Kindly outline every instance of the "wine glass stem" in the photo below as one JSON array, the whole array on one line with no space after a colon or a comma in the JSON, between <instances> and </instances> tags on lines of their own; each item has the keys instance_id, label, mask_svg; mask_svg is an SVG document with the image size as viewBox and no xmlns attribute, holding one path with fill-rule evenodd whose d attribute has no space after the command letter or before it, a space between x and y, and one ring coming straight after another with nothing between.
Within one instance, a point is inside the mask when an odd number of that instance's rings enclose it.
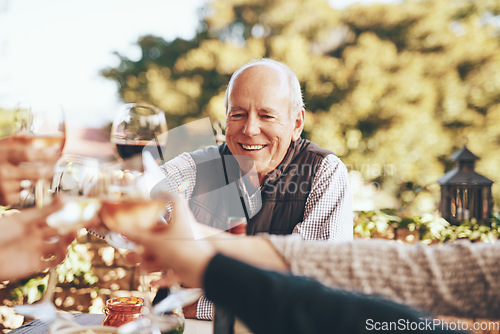
<instances>
[{"instance_id":1,"label":"wine glass stem","mask_svg":"<svg viewBox=\"0 0 500 334\"><path fill-rule=\"evenodd\" d=\"M139 285L140 283L139 289L141 290L141 294L144 300L144 304L143 304L147 311L149 312L152 310L152 306L149 293L150 289L149 278L147 274L139 269Z\"/></svg>"},{"instance_id":2,"label":"wine glass stem","mask_svg":"<svg viewBox=\"0 0 500 334\"><path fill-rule=\"evenodd\" d=\"M141 293L143 297L144 302L143 307L145 311L146 316L151 317L150 332L153 334L161 334L160 329L154 321L153 307L151 302L149 293L150 289L150 282L149 278L148 273L139 269L139 285L140 283L139 289L141 289Z\"/></svg>"},{"instance_id":3,"label":"wine glass stem","mask_svg":"<svg viewBox=\"0 0 500 334\"><path fill-rule=\"evenodd\" d=\"M35 201L36 207L40 208L44 206L46 201L46 183L45 179L40 179L36 181L35 192Z\"/></svg>"},{"instance_id":4,"label":"wine glass stem","mask_svg":"<svg viewBox=\"0 0 500 334\"><path fill-rule=\"evenodd\" d=\"M57 274L56 267L52 267L49 269L49 273L47 287L46 291L44 294L43 298L43 302L53 303L53 299L55 290L57 283Z\"/></svg>"}]
</instances>

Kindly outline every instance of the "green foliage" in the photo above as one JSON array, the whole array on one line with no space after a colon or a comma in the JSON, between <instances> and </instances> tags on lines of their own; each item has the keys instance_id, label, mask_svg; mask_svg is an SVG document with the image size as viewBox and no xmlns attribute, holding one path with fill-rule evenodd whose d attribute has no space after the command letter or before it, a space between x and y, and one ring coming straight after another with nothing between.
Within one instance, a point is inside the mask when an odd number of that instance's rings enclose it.
<instances>
[{"instance_id":1,"label":"green foliage","mask_svg":"<svg viewBox=\"0 0 500 334\"><path fill-rule=\"evenodd\" d=\"M71 286L80 287L95 284L99 279L93 274L91 264L85 253L85 250L79 249L79 245L75 241L68 247L68 251L65 260L57 267L58 281L61 284L70 284ZM27 303L32 303L41 298L46 289L48 281L48 275L37 275L34 277L25 279L19 281L16 288L12 290L12 299L15 300L25 297L27 298Z\"/></svg>"},{"instance_id":2,"label":"green foliage","mask_svg":"<svg viewBox=\"0 0 500 334\"><path fill-rule=\"evenodd\" d=\"M327 0L213 0L204 9L199 32L191 41L176 40L169 42L155 36L145 36L138 41L143 57L135 62L119 54L121 65L103 71L104 76L114 80L125 102L151 102L166 111L170 128L203 116L224 121L224 92L229 76L241 65L254 58L271 57L285 62L294 70L302 84L305 101L308 110L304 135L320 145L333 151L350 167L361 172L365 180L377 182L401 201L402 194L407 190L432 184L452 166L447 159L467 141L469 149L482 158L477 165L477 171L495 181L500 160L498 153L500 142L500 62L500 31L499 26L500 2L487 0L407 0L397 4L354 5L342 11L331 8ZM500 187L493 186L495 200L500 203Z\"/></svg>"},{"instance_id":3,"label":"green foliage","mask_svg":"<svg viewBox=\"0 0 500 334\"><path fill-rule=\"evenodd\" d=\"M500 213L496 212L488 222L483 223L479 223L475 220L465 221L457 225L452 225L444 219L438 215L429 214L425 214L421 216L403 217L401 213L391 209L357 212L354 224L354 236L362 238L381 238L399 240L406 242L420 241L426 244L447 242L462 239L466 239L471 241L490 242L494 242L500 237ZM411 238L406 237L411 234Z\"/></svg>"},{"instance_id":4,"label":"green foliage","mask_svg":"<svg viewBox=\"0 0 500 334\"><path fill-rule=\"evenodd\" d=\"M7 136L13 133L13 132L15 128L15 115L13 111L11 110L7 110L0 108L0 138Z\"/></svg>"},{"instance_id":5,"label":"green foliage","mask_svg":"<svg viewBox=\"0 0 500 334\"><path fill-rule=\"evenodd\" d=\"M354 234L360 237L365 238L369 238L376 234L386 235L390 227L394 228L398 226L402 221L402 220L399 216L395 215L395 211L391 209L382 210L368 211L359 212L355 221L354 228Z\"/></svg>"},{"instance_id":6,"label":"green foliage","mask_svg":"<svg viewBox=\"0 0 500 334\"><path fill-rule=\"evenodd\" d=\"M32 303L38 300L42 297L47 285L48 279L48 275L42 277L36 276L38 277L20 280L17 284L19 285L11 291L11 300L17 300L25 298L27 299L27 303Z\"/></svg>"},{"instance_id":7,"label":"green foliage","mask_svg":"<svg viewBox=\"0 0 500 334\"><path fill-rule=\"evenodd\" d=\"M75 240L69 248L65 259L57 268L58 280L60 283L69 282L76 286L83 285L94 285L99 279L92 272L92 265L90 260L87 255L87 250L85 245L78 245Z\"/></svg>"}]
</instances>

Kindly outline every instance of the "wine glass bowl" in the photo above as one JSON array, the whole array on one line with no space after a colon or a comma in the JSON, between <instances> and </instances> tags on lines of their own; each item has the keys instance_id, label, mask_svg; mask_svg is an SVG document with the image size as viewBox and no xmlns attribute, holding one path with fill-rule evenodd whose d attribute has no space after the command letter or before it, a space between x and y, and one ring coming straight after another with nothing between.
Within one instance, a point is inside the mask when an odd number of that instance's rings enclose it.
<instances>
[{"instance_id":1,"label":"wine glass bowl","mask_svg":"<svg viewBox=\"0 0 500 334\"><path fill-rule=\"evenodd\" d=\"M115 165L107 167L102 173L101 200L102 206L100 212L101 220L109 230L105 238L112 247L128 250L137 250L135 244L121 235L120 231L133 230L139 233L150 229L159 222L162 215L166 208L166 203L152 199L150 193L150 176L147 171L143 171L128 169L122 169L123 164L119 166ZM152 274L139 271L139 279L140 285L138 290L143 297L144 302L143 313L145 317L126 325L124 332L137 333L140 329L153 328L166 328L170 330L182 327L184 319L180 308L176 313L165 315L157 314L151 305L151 297L150 281Z\"/></svg>"},{"instance_id":2,"label":"wine glass bowl","mask_svg":"<svg viewBox=\"0 0 500 334\"><path fill-rule=\"evenodd\" d=\"M18 106L15 112L15 129L13 134L9 138L11 145L18 145L24 147L28 147L46 152L45 159L37 161L24 162L19 165L20 168L31 166L38 168L48 168L52 169L62 153L65 144L66 136L65 119L63 109L59 106L43 106L31 105L29 106ZM18 206L23 207L30 206L34 203L39 207L43 206L45 202L50 200L47 196L48 180L40 179L33 183L27 180L21 182L21 186L24 190L21 193L21 199Z\"/></svg>"},{"instance_id":3,"label":"wine glass bowl","mask_svg":"<svg viewBox=\"0 0 500 334\"><path fill-rule=\"evenodd\" d=\"M124 105L119 111L114 119L111 131L111 141L114 146L117 158L124 160L141 153L145 149L151 152L155 158L163 160L162 150L166 144L167 123L164 111L154 106L146 104L138 104L130 103Z\"/></svg>"},{"instance_id":4,"label":"wine glass bowl","mask_svg":"<svg viewBox=\"0 0 500 334\"><path fill-rule=\"evenodd\" d=\"M98 195L98 185L100 172L98 160L91 158L73 155L66 155L61 158L56 165L55 169L55 173L52 181L51 192L59 194L64 202L63 208L47 218L47 224L52 227L57 229L59 234L66 234L75 229L83 226L91 221L96 217L101 205Z\"/></svg>"},{"instance_id":5,"label":"wine glass bowl","mask_svg":"<svg viewBox=\"0 0 500 334\"><path fill-rule=\"evenodd\" d=\"M34 106L19 106L16 110L15 118L16 122L15 127L16 129L11 139L22 144L29 144L37 147L54 148L57 158L61 156L65 144L66 134L65 119L63 109L58 106Z\"/></svg>"},{"instance_id":6,"label":"wine glass bowl","mask_svg":"<svg viewBox=\"0 0 500 334\"><path fill-rule=\"evenodd\" d=\"M148 229L154 226L158 220L166 204L151 199L143 173L139 171L129 170L124 170L111 168L103 173L104 182L102 188L101 200L102 206L100 214L104 225L112 231L116 231L122 228L127 228Z\"/></svg>"}]
</instances>

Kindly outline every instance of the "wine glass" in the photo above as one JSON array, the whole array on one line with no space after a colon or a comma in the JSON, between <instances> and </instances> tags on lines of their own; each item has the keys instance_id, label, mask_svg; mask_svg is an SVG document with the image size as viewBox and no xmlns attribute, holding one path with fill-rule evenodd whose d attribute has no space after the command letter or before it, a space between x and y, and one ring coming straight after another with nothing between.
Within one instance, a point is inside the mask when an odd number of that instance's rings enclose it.
<instances>
[{"instance_id":1,"label":"wine glass","mask_svg":"<svg viewBox=\"0 0 500 334\"><path fill-rule=\"evenodd\" d=\"M115 148L115 152L117 157L124 160L128 159L135 155L140 154L144 150L150 151L156 159L163 160L163 155L162 151L166 146L167 126L165 112L154 106L146 104L138 104L130 103L123 106L116 115L114 119L111 131L111 141Z\"/></svg>"},{"instance_id":2,"label":"wine glass","mask_svg":"<svg viewBox=\"0 0 500 334\"><path fill-rule=\"evenodd\" d=\"M108 241L108 236L119 235L118 231L124 228L138 230L138 231L151 229L159 220L166 208L166 203L152 199L150 193L152 181L151 176L141 170L123 169L119 166L113 165L104 169L102 176L101 196L100 198L102 206L100 212L100 216L104 225L111 231L105 236ZM183 317L179 316L175 322L171 320L178 316L161 316L155 312L151 305L150 295L149 297L150 289L149 274L140 272L140 288L144 301L143 313L147 317L134 325L150 327L153 332L158 332L158 328L162 327L167 323L171 326L170 330L182 325ZM109 244L118 248L123 248L118 245L108 242ZM162 317L169 318L168 322L162 321Z\"/></svg>"},{"instance_id":3,"label":"wine glass","mask_svg":"<svg viewBox=\"0 0 500 334\"><path fill-rule=\"evenodd\" d=\"M55 163L62 153L65 144L66 134L65 119L62 107L58 106L33 104L29 106L18 105L15 116L16 122L14 134L9 137L10 142L15 145L29 146L46 150L51 155L44 162L40 161L36 162L28 162L20 164L20 168L31 165L34 165L39 168L53 168L52 162ZM50 194L47 192L50 180L43 179L35 180L35 184L27 180L21 182L22 191L21 192L21 200L18 207L23 207L30 206L34 203L38 207L42 207L49 199Z\"/></svg>"},{"instance_id":4,"label":"wine glass","mask_svg":"<svg viewBox=\"0 0 500 334\"><path fill-rule=\"evenodd\" d=\"M137 159L143 151L149 151L157 161L164 161L163 150L165 149L167 136L167 125L165 112L154 106L143 103L129 103L122 106L115 117L112 125L111 134L111 141L115 149L115 154L122 164L128 163L127 169L137 169L141 167L132 165L138 160L140 165L140 157ZM90 233L106 240L111 246L122 249L133 250L135 245L120 234L107 231L98 231L94 229Z\"/></svg>"},{"instance_id":5,"label":"wine glass","mask_svg":"<svg viewBox=\"0 0 500 334\"><path fill-rule=\"evenodd\" d=\"M63 208L47 217L47 224L55 229L59 235L63 236L75 230L84 226L90 222L96 217L100 207L100 202L97 196L97 188L99 177L99 164L96 159L74 156L65 156L58 161L56 166L51 188L48 192L60 194L63 202ZM46 290L41 301L30 305L19 305L15 307L17 313L34 318L37 317L46 322L51 322L62 315L56 313L56 309L53 300L54 291L57 284L57 279L56 266L49 268L49 276ZM58 242L53 239L52 242Z\"/></svg>"}]
</instances>

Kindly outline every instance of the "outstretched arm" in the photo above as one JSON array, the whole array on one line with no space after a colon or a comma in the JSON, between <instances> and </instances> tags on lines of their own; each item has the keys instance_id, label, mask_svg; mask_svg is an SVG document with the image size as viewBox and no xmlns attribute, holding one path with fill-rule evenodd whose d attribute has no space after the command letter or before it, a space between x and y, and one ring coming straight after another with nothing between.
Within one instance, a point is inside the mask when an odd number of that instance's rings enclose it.
<instances>
[{"instance_id":1,"label":"outstretched arm","mask_svg":"<svg viewBox=\"0 0 500 334\"><path fill-rule=\"evenodd\" d=\"M368 293L375 293L418 308L433 314L496 319L500 316L500 284L496 278L500 276L500 242L492 243L471 243L466 241L447 243L442 245L406 244L378 239L359 239L349 242L335 242L335 243L304 241L281 236L266 236L276 250L289 265L293 274L315 278L325 285Z\"/></svg>"},{"instance_id":2,"label":"outstretched arm","mask_svg":"<svg viewBox=\"0 0 500 334\"><path fill-rule=\"evenodd\" d=\"M204 239L196 239L200 236L197 226L184 203L174 200L171 225L163 225L152 231L140 232L122 230L127 236L144 247L144 252L135 258L141 261L141 265L154 271L172 269L178 276L182 282L189 286L203 287L208 297L218 305L229 309L245 322L253 331L260 333L321 333L334 331L340 333L366 333L369 327L381 322L422 323L421 314L407 307L384 300L340 291L331 290L312 280L273 271L267 271L220 254L213 243ZM237 242L250 242L260 238L230 238L225 235L216 242L230 244ZM423 327L419 327L414 333L421 333ZM241 251L252 261L256 259Z\"/></svg>"},{"instance_id":3,"label":"outstretched arm","mask_svg":"<svg viewBox=\"0 0 500 334\"><path fill-rule=\"evenodd\" d=\"M209 262L203 275L203 286L207 295L216 305L230 310L244 322L255 333L285 334L316 333L358 334L371 332L400 333L454 333L445 330L431 319L425 320L426 315L409 307L373 296L365 295L330 289L311 279L261 269L217 253ZM387 330L382 330L385 325L394 326Z\"/></svg>"}]
</instances>

